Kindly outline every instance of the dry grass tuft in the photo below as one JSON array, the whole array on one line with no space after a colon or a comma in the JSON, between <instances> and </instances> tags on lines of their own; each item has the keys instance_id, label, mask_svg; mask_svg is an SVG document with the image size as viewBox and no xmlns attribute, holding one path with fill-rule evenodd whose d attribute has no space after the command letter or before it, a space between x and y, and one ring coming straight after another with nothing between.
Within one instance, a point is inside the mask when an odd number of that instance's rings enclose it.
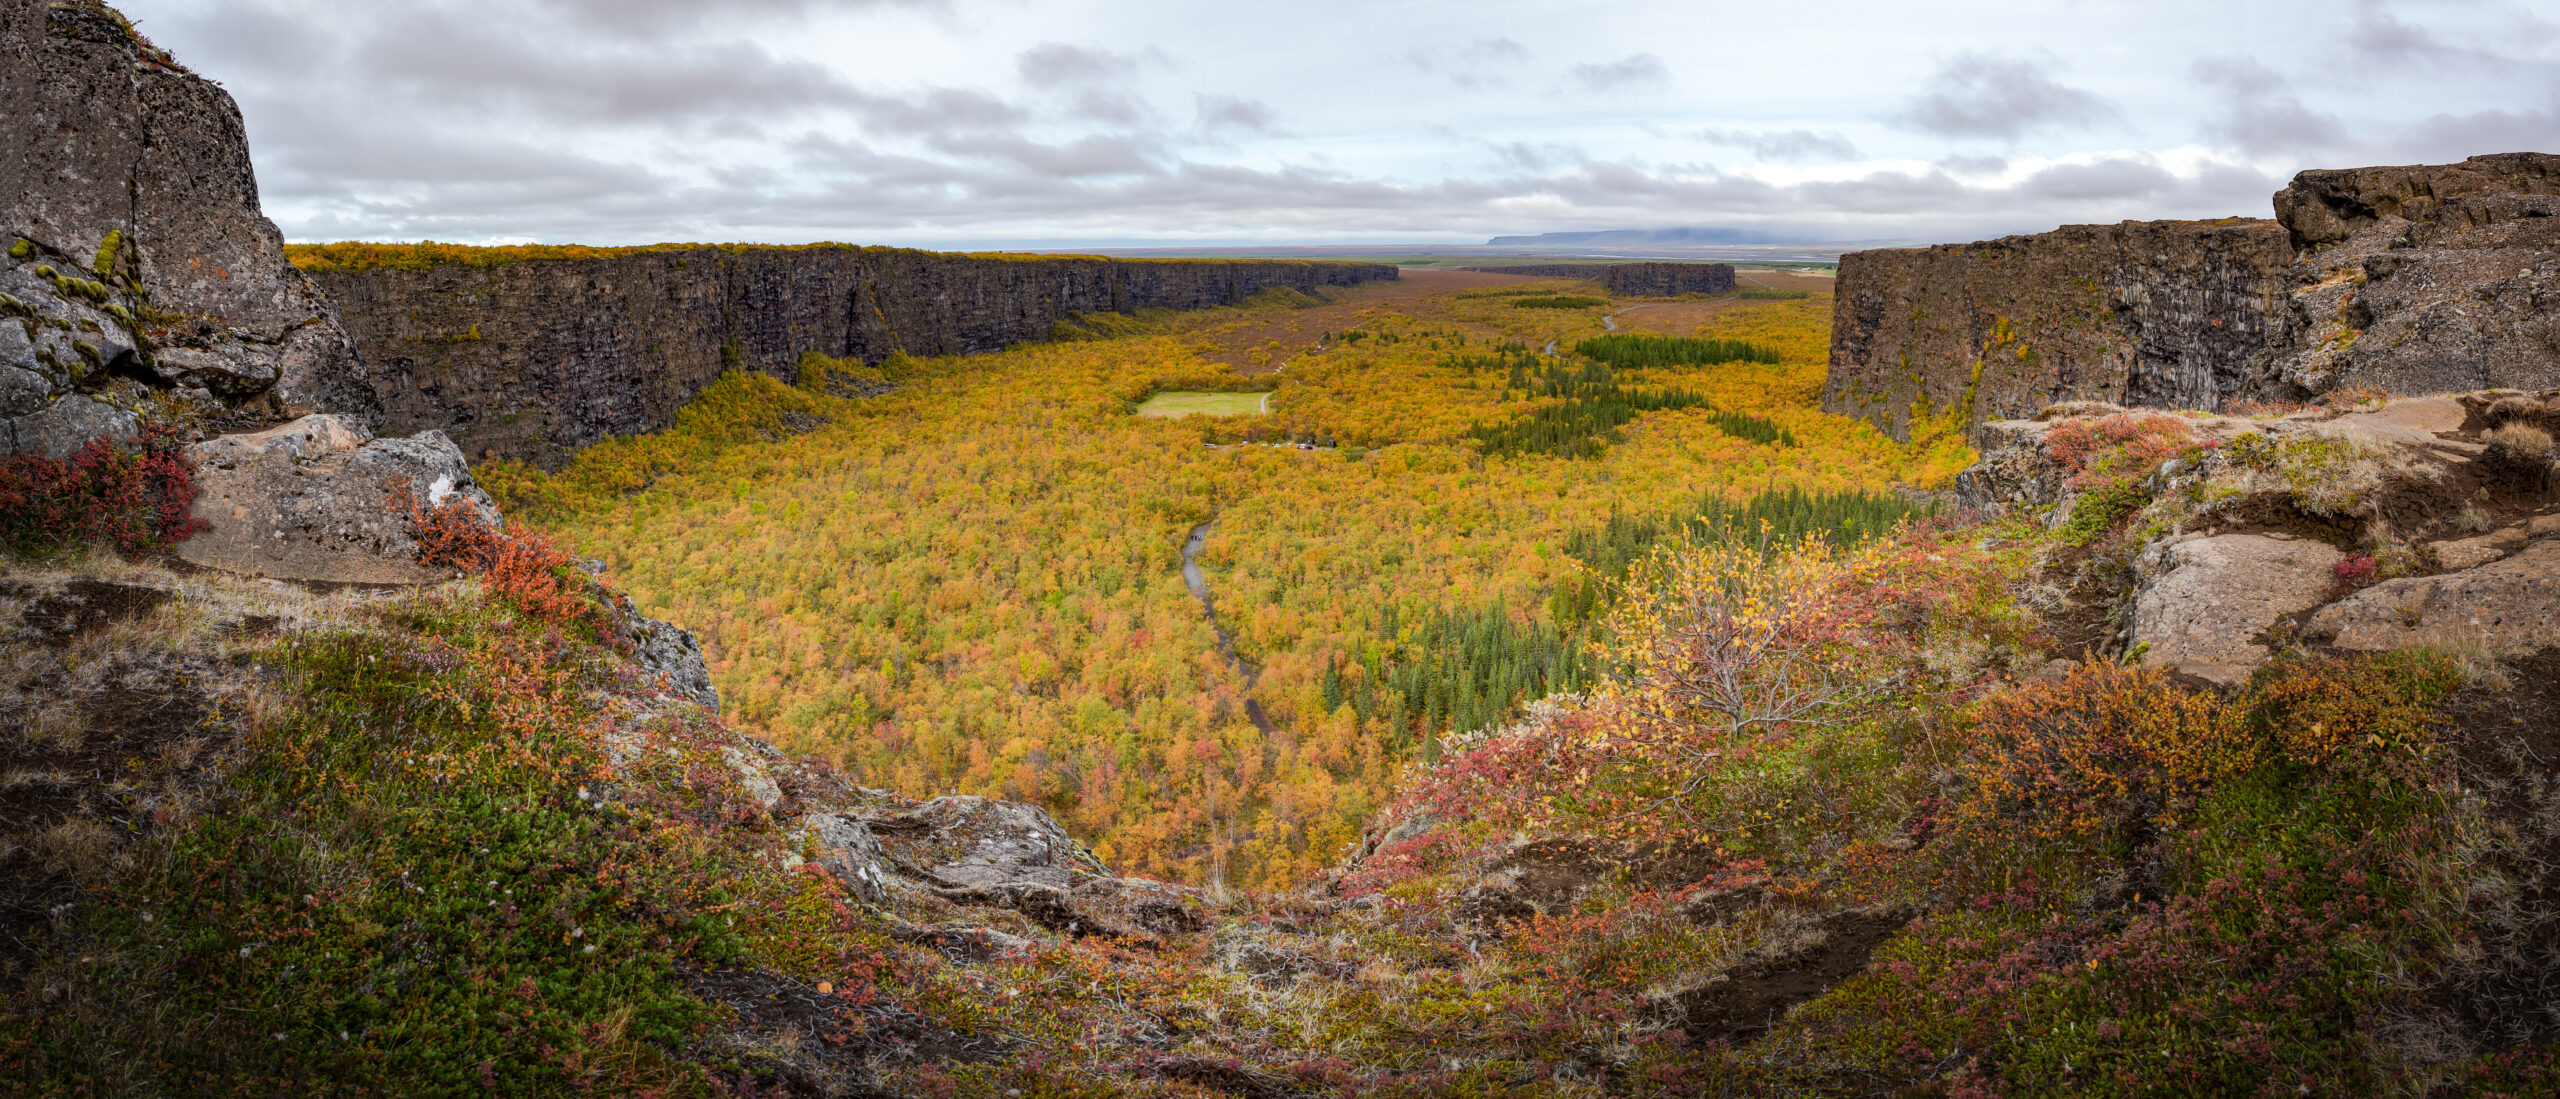
<instances>
[{"instance_id":1,"label":"dry grass tuft","mask_svg":"<svg viewBox=\"0 0 2560 1099\"><path fill-rule=\"evenodd\" d=\"M2522 467L2530 467L2548 464L2554 456L2554 441L2550 432L2540 427L2519 423L2508 423L2489 432L2485 438L2493 454L2510 464Z\"/></svg>"},{"instance_id":2,"label":"dry grass tuft","mask_svg":"<svg viewBox=\"0 0 2560 1099\"><path fill-rule=\"evenodd\" d=\"M2520 420L2537 419L2545 412L2542 402L2532 397L2519 395L2502 398L2491 404L2487 411L2488 417L2496 423L2504 424Z\"/></svg>"}]
</instances>

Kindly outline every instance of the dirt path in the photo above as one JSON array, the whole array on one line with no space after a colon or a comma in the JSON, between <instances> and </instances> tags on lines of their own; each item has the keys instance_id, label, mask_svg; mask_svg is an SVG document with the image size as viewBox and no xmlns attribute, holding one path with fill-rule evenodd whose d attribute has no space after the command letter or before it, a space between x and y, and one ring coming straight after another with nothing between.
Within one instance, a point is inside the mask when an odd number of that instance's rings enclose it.
<instances>
[{"instance_id":1,"label":"dirt path","mask_svg":"<svg viewBox=\"0 0 2560 1099\"><path fill-rule=\"evenodd\" d=\"M1275 734L1276 728L1249 693L1258 679L1258 670L1241 659L1230 634L1221 622L1206 584L1205 575L1198 563L1198 557L1215 522L1201 523L1191 531L1184 546L1181 570L1186 586L1200 603L1216 638L1220 654L1244 682L1246 715L1264 735Z\"/></svg>"}]
</instances>

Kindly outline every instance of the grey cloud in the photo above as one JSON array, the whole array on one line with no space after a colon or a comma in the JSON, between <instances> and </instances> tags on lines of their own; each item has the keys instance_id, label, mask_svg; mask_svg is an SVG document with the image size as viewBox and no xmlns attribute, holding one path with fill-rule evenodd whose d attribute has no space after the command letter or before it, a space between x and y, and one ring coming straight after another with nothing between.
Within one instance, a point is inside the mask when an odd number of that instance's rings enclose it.
<instances>
[{"instance_id":1,"label":"grey cloud","mask_svg":"<svg viewBox=\"0 0 2560 1099\"><path fill-rule=\"evenodd\" d=\"M1670 84L1670 72L1660 56L1649 53L1638 53L1612 62L1578 64L1569 69L1568 77L1571 82L1589 91L1608 92L1664 87Z\"/></svg>"},{"instance_id":2,"label":"grey cloud","mask_svg":"<svg viewBox=\"0 0 2560 1099\"><path fill-rule=\"evenodd\" d=\"M405 85L424 97L454 103L503 104L530 114L561 119L622 123L819 108L854 93L852 87L827 68L808 62L784 60L749 42L732 41L650 50L607 47L563 47L495 33L487 26L412 14L386 21L353 55L359 69L376 80Z\"/></svg>"},{"instance_id":3,"label":"grey cloud","mask_svg":"<svg viewBox=\"0 0 2560 1099\"><path fill-rule=\"evenodd\" d=\"M1708 128L1695 132L1696 139L1713 144L1748 149L1761 161L1787 163L1854 160L1860 155L1857 147L1838 131L1815 131L1804 129L1777 131L1755 131Z\"/></svg>"},{"instance_id":4,"label":"grey cloud","mask_svg":"<svg viewBox=\"0 0 2560 1099\"><path fill-rule=\"evenodd\" d=\"M1197 94L1195 98L1195 130L1202 135L1214 138L1228 135L1275 136L1285 133L1276 110L1260 100L1232 96Z\"/></svg>"},{"instance_id":5,"label":"grey cloud","mask_svg":"<svg viewBox=\"0 0 2560 1099\"><path fill-rule=\"evenodd\" d=\"M2007 170L2008 158L1996 156L1971 156L1957 155L1942 158L1935 162L1936 166L1947 172L1957 175L1985 176L1998 174Z\"/></svg>"},{"instance_id":6,"label":"grey cloud","mask_svg":"<svg viewBox=\"0 0 2560 1099\"><path fill-rule=\"evenodd\" d=\"M2355 20L2347 35L2350 46L2357 52L2376 59L2396 61L2432 60L2452 51L2424 27L2403 21L2379 0L2358 0Z\"/></svg>"},{"instance_id":7,"label":"grey cloud","mask_svg":"<svg viewBox=\"0 0 2560 1099\"><path fill-rule=\"evenodd\" d=\"M755 28L861 5L808 0L756 0L731 8L652 1L536 0L520 11L483 0L358 5L329 0L138 0L169 5L162 42L232 86L246 113L270 210L294 237L530 238L585 241L886 239L925 244L1041 237L1089 241L1166 235L1510 232L1526 207L1557 228L1713 223L1793 239L1966 238L2076 221L2263 210L2274 183L2236 166L2177 175L2138 160L2050 170L2012 187L1997 180L1998 158L1798 185L1779 185L1694 164L1650 163L1543 141L1552 131L1470 133L1450 139L1452 156L1475 164L1442 177L1386 166L1337 171L1312 147L1235 164L1213 153L1226 141L1278 134L1283 120L1270 102L1235 94L1194 96L1188 117L1170 121L1122 87L1166 64L1160 55L1045 43L983 75L956 69L950 83L874 84L859 64L804 66L749 36ZM1484 38L1432 51L1425 66L1434 82L1553 86L1566 75L1511 38ZM2549 131L2550 113L2515 106L2428 123L2465 141ZM1854 154L1836 132L1718 132L1770 156ZM559 34L573 20L611 20L618 11L656 33ZM700 14L743 12L744 28ZM1396 135L1425 133L1411 120Z\"/></svg>"},{"instance_id":8,"label":"grey cloud","mask_svg":"<svg viewBox=\"0 0 2560 1099\"><path fill-rule=\"evenodd\" d=\"M823 11L854 11L883 8L941 9L947 6L944 0L516 0L506 6L512 11L530 10L545 13L588 29L635 37L698 26L743 15L796 17Z\"/></svg>"},{"instance_id":9,"label":"grey cloud","mask_svg":"<svg viewBox=\"0 0 2560 1099\"><path fill-rule=\"evenodd\" d=\"M938 139L932 143L937 151L995 161L1045 178L1089 178L1156 174L1162 170L1160 160L1165 150L1156 142L1132 135L1092 135L1061 143L1042 143L1007 134L990 134Z\"/></svg>"},{"instance_id":10,"label":"grey cloud","mask_svg":"<svg viewBox=\"0 0 2560 1099\"><path fill-rule=\"evenodd\" d=\"M2501 4L2495 14L2503 18L2494 29L2472 25L2468 41L2453 41L2428 26L2402 19L2385 0L2358 0L2354 19L2345 37L2352 52L2371 62L2406 65L2476 64L2482 62L2548 68L2551 62L2530 53L2560 37L2560 27L2521 4Z\"/></svg>"},{"instance_id":11,"label":"grey cloud","mask_svg":"<svg viewBox=\"0 0 2560 1099\"><path fill-rule=\"evenodd\" d=\"M2024 195L2067 202L2135 201L2174 192L2179 186L2178 178L2156 164L2143 160L2117 158L2086 164L2062 164L2043 169L2025 179L2016 189Z\"/></svg>"},{"instance_id":12,"label":"grey cloud","mask_svg":"<svg viewBox=\"0 0 2560 1099\"><path fill-rule=\"evenodd\" d=\"M1544 172L1559 165L1580 163L1589 159L1581 150L1557 143L1533 145L1523 142L1512 142L1495 145L1492 150L1497 163L1509 170L1535 172Z\"/></svg>"},{"instance_id":13,"label":"grey cloud","mask_svg":"<svg viewBox=\"0 0 2560 1099\"><path fill-rule=\"evenodd\" d=\"M2221 99L2219 110L2203 124L2205 136L2252 153L2306 153L2333 148L2346 142L2346 130L2336 117L2309 109L2291 90L2288 80L2252 58L2207 58L2192 65L2190 75L2200 83L2215 90Z\"/></svg>"},{"instance_id":14,"label":"grey cloud","mask_svg":"<svg viewBox=\"0 0 2560 1099\"><path fill-rule=\"evenodd\" d=\"M1139 58L1103 49L1079 47L1057 42L1047 42L1025 51L1016 57L1016 69L1025 82L1035 87L1050 88L1125 79L1135 76L1140 68Z\"/></svg>"},{"instance_id":15,"label":"grey cloud","mask_svg":"<svg viewBox=\"0 0 2560 1099\"><path fill-rule=\"evenodd\" d=\"M1424 71L1444 74L1455 86L1467 91L1488 91L1514 86L1531 60L1531 54L1523 45L1507 37L1478 38L1453 49L1434 51L1415 50L1406 54L1406 61Z\"/></svg>"},{"instance_id":16,"label":"grey cloud","mask_svg":"<svg viewBox=\"0 0 2560 1099\"><path fill-rule=\"evenodd\" d=\"M1047 42L1020 53L1016 59L1017 74L1032 88L1065 95L1064 108L1069 116L1127 127L1159 121L1156 112L1130 90L1149 58L1102 49Z\"/></svg>"},{"instance_id":17,"label":"grey cloud","mask_svg":"<svg viewBox=\"0 0 2560 1099\"><path fill-rule=\"evenodd\" d=\"M2542 108L2494 109L2462 114L2438 113L2410 127L2391 142L2388 151L2395 160L2439 162L2495 152L2560 150L2560 101L2547 101Z\"/></svg>"},{"instance_id":18,"label":"grey cloud","mask_svg":"<svg viewBox=\"0 0 2560 1099\"><path fill-rule=\"evenodd\" d=\"M936 88L909 95L860 92L849 93L845 99L870 130L898 134L942 134L1007 129L1029 120L1025 109L986 93L968 89Z\"/></svg>"},{"instance_id":19,"label":"grey cloud","mask_svg":"<svg viewBox=\"0 0 2560 1099\"><path fill-rule=\"evenodd\" d=\"M2114 105L2094 93L2060 84L2033 62L1980 53L1964 53L1945 61L1927 82L1927 88L1891 120L1925 132L1952 137L2017 140L2033 131L2087 128L2120 120Z\"/></svg>"}]
</instances>

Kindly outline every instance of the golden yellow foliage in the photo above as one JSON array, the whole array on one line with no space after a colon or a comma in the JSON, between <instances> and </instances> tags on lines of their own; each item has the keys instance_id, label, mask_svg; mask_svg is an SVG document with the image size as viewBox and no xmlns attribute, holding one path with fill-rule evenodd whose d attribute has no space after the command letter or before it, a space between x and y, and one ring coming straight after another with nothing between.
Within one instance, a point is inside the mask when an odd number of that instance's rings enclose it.
<instances>
[{"instance_id":1,"label":"golden yellow foliage","mask_svg":"<svg viewBox=\"0 0 2560 1099\"><path fill-rule=\"evenodd\" d=\"M1205 360L1196 333L1229 320L1219 313L1168 322L1142 335L1025 346L998 355L909 364L891 395L850 401L746 375L722 380L669 433L596 446L556 475L510 466L491 476L511 505L604 560L647 611L702 634L729 712L785 748L829 756L869 783L910 794L973 793L1044 803L1114 864L1136 873L1260 886L1292 882L1330 863L1389 793L1402 763L1424 749L1429 722L1419 699L1362 716L1327 692L1396 658L1426 615L1503 609L1524 620L1576 565L1561 547L1613 513L1662 514L1715 491L1879 489L1914 473L1908 452L1867 425L1815 409L1827 351L1827 313L1796 302L1734 309L1707 334L1780 347L1783 362L1626 372L1786 426L1803 445L1774 448L1726 436L1705 409L1647 414L1597 459L1486 458L1461 436L1472 425L1517 415L1538 403L1448 361L1512 337L1597 335L1596 319L1512 309L1498 299L1466 302L1463 328L1431 328L1387 307L1361 316L1361 339L1337 339L1253 383L1275 385L1270 416L1166 421L1131 414L1157 388L1242 388L1245 380ZM1199 564L1254 680L1229 664L1179 572L1187 534L1211 522ZM1336 451L1260 441L1338 439ZM1248 698L1270 721L1268 734L1248 718Z\"/></svg>"}]
</instances>

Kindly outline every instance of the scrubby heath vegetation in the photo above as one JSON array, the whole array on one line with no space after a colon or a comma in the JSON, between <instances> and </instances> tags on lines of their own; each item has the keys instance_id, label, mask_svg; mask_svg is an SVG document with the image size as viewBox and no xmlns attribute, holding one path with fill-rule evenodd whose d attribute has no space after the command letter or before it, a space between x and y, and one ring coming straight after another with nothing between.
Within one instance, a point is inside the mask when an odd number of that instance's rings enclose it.
<instances>
[{"instance_id":1,"label":"scrubby heath vegetation","mask_svg":"<svg viewBox=\"0 0 2560 1099\"><path fill-rule=\"evenodd\" d=\"M0 1080L28 1095L500 1094L1087 1096L2552 1095L2560 1086L2550 975L2560 651L2332 653L2287 640L2248 682L2219 690L2078 648L2039 590L2196 516L2218 482L2172 486L2159 471L2208 456L2295 514L2378 518L2371 461L2286 439L2205 447L2184 417L2088 415L2046 433L2078 503L1996 519L1815 476L1873 436L1755 394L1790 391L1783 315L1709 335L1780 348L1779 360L1640 376L1795 431L1795 448L1736 440L1702 407L1649 411L1593 456L1490 455L1458 425L1559 400L1490 385L1529 330L1474 335L1376 317L1277 374L1280 391L1349 403L1356 378L1459 406L1364 454L1239 446L1269 420L1161 422L1129 414L1147 392L1208 387L1181 328L967 362L811 363L799 387L733 376L668 433L614 442L558 475L493 469L518 516L502 533L460 505L408 508L423 560L467 578L406 592L306 591L152 564L184 480L152 479L148 444L100 450L88 489L147 535L115 552L122 522L15 548L0 592L0 709L11 721L0 815ZM1182 841L1231 888L1163 892L1149 923L1088 919L1107 891L1161 889L1081 872L1072 891L962 886L920 866L987 845L959 801L923 804L877 789L938 758L963 785L979 750L1122 866ZM723 648L727 718L680 698L634 663L616 578L643 577ZM1173 573L1181 533L1214 520L1211 578L1260 674L1240 682ZM857 681L869 741L779 708L818 669ZM868 821L891 880L854 875L823 819ZM721 570L731 609L692 602L685 564ZM1887 447L1846 468L1916 476L1915 452ZM745 733L791 738L844 763L771 755ZM1287 844L1336 820L1346 837L1321 859ZM0 518L21 530L53 497L5 496ZM915 646L849 672L846 645ZM600 580L571 551L601 543L617 559ZM1248 689L1274 722L1267 737L1238 711ZM645 536L686 555L651 573Z\"/></svg>"},{"instance_id":2,"label":"scrubby heath vegetation","mask_svg":"<svg viewBox=\"0 0 2560 1099\"><path fill-rule=\"evenodd\" d=\"M1617 369L1528 349L1599 334L1596 317L1570 320L1491 296L1450 302L1457 324L1374 307L1275 372L1246 377L1200 359L1227 314L1159 319L1149 331L1026 346L993 357L893 363L894 393L849 401L747 375L720 382L668 433L599 445L555 475L510 466L481 472L516 515L605 562L648 611L702 634L732 717L788 749L824 756L868 783L907 794L972 793L1043 804L1116 868L1183 881L1271 888L1305 881L1334 863L1398 786L1401 767L1547 693L1582 685L1587 622L1559 618L1551 601L1589 567L1567 548L1621 516L1680 522L1706 498L1740 502L1774 490L1878 495L1896 481L1942 479L1961 463L1930 469L1868 427L1814 411L1827 347L1826 311L1814 302L1751 307L1710 338L1747 342L1760 361ZM1272 389L1269 416L1162 421L1130 415L1155 393ZM1219 660L1215 637L1177 569L1186 535L1208 522L1202 572L1253 679ZM1559 416L1570 446L1546 447L1535 433ZM1317 451L1223 444L1317 442Z\"/></svg>"},{"instance_id":3,"label":"scrubby heath vegetation","mask_svg":"<svg viewBox=\"0 0 2560 1099\"><path fill-rule=\"evenodd\" d=\"M1651 539L1605 606L1583 689L1416 761L1355 852L1301 891L1203 895L1159 929L1076 928L1023 901L909 883L867 893L828 869L807 814L851 812L912 853L938 842L930 814L819 764L763 757L726 722L636 675L612 629L620 597L545 536L487 530L456 509L414 513L426 556L471 578L406 594L311 593L64 552L10 569L7 705L45 740L11 744L120 771L20 852L66 903L13 919L0 1012L0 1078L23 1095L500 1094L1060 1096L2550 1095L2560 1075L2547 996L2548 850L2560 831L2534 745L2550 746L2552 654L2504 670L2423 650L2344 659L2291 648L2242 688L2216 692L2101 659L2031 679L2051 640L2019 592L2057 543L2042 523L1904 515L1862 497L1762 496ZM660 462L776 446L750 430ZM77 591L89 610L68 623L50 602Z\"/></svg>"}]
</instances>

